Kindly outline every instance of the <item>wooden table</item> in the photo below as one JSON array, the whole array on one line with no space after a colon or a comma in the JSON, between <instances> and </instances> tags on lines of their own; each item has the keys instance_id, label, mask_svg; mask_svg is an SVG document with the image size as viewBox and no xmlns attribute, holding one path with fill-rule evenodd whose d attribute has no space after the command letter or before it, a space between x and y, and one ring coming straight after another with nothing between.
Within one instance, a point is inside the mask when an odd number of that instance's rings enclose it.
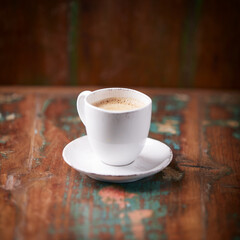
<instances>
[{"instance_id":1,"label":"wooden table","mask_svg":"<svg viewBox=\"0 0 240 240\"><path fill-rule=\"evenodd\" d=\"M188 90L139 89L153 98L153 111L150 137L163 141L172 148L174 155L172 163L162 172L137 182L125 184L114 184L95 181L69 167L62 159L62 148L72 140L85 134L85 129L80 121L76 111L75 104L77 94L86 88L15 88L0 88L0 239L181 239L229 239L236 240L240 238L240 102L240 92L229 92Z\"/></svg>"}]
</instances>

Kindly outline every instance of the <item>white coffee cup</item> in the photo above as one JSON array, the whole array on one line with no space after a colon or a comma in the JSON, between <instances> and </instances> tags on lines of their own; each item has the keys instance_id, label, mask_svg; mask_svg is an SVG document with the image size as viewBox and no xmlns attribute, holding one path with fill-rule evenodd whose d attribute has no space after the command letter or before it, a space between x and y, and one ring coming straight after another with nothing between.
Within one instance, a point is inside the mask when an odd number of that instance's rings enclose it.
<instances>
[{"instance_id":1,"label":"white coffee cup","mask_svg":"<svg viewBox=\"0 0 240 240\"><path fill-rule=\"evenodd\" d=\"M151 119L152 103L151 98L140 92L135 90L124 88L106 88L91 92L87 91L80 93L77 99L77 110L82 121L85 125L89 142L92 149L99 158L106 164L117 166L127 165L134 161L140 153L143 148L149 132ZM111 111L100 108L93 105L96 102L109 98L113 98L114 97L121 97L135 99L143 103L142 107L133 110L123 111Z\"/></svg>"}]
</instances>

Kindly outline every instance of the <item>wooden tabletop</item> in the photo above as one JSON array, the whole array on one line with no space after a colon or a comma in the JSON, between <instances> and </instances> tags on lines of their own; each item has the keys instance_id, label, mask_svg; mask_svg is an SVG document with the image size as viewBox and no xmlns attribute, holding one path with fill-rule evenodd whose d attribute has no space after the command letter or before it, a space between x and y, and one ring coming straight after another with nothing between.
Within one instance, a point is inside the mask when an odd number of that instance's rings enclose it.
<instances>
[{"instance_id":1,"label":"wooden tabletop","mask_svg":"<svg viewBox=\"0 0 240 240\"><path fill-rule=\"evenodd\" d=\"M85 134L85 129L77 114L75 104L78 93L89 88L0 88L0 239L181 239L240 239L240 92L233 92L197 90L138 89L150 96L153 101L153 110L150 137L163 141L172 148L174 156L172 163L160 173L136 182L124 184L115 184L100 182L93 180L69 167L62 159L62 150L68 142Z\"/></svg>"}]
</instances>

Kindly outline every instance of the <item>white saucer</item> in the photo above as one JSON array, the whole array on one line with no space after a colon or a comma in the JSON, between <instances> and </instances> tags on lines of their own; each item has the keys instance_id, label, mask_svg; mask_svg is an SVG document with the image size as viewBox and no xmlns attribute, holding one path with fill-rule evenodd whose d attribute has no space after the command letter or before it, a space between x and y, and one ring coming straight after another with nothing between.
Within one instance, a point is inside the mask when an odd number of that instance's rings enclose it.
<instances>
[{"instance_id":1,"label":"white saucer","mask_svg":"<svg viewBox=\"0 0 240 240\"><path fill-rule=\"evenodd\" d=\"M169 165L172 159L173 155L171 149L165 144L159 141L147 137L146 143L142 151L135 161L128 165L124 166L118 167L107 165L100 160L92 151L89 144L87 135L72 141L64 147L62 155L66 163L78 171L85 174L94 179L102 181L122 183L127 182L132 182L150 176L159 172Z\"/></svg>"}]
</instances>

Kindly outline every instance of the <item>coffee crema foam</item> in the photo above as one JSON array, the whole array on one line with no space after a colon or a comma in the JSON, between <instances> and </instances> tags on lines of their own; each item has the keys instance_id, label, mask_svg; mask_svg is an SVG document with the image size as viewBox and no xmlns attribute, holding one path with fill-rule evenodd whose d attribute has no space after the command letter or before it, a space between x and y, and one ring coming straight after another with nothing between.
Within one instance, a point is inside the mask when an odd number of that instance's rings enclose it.
<instances>
[{"instance_id":1,"label":"coffee crema foam","mask_svg":"<svg viewBox=\"0 0 240 240\"><path fill-rule=\"evenodd\" d=\"M106 110L113 111L127 111L137 109L142 107L146 104L144 104L138 100L137 100L133 98L115 97L111 98L107 98L97 102L93 103L92 105Z\"/></svg>"}]
</instances>

